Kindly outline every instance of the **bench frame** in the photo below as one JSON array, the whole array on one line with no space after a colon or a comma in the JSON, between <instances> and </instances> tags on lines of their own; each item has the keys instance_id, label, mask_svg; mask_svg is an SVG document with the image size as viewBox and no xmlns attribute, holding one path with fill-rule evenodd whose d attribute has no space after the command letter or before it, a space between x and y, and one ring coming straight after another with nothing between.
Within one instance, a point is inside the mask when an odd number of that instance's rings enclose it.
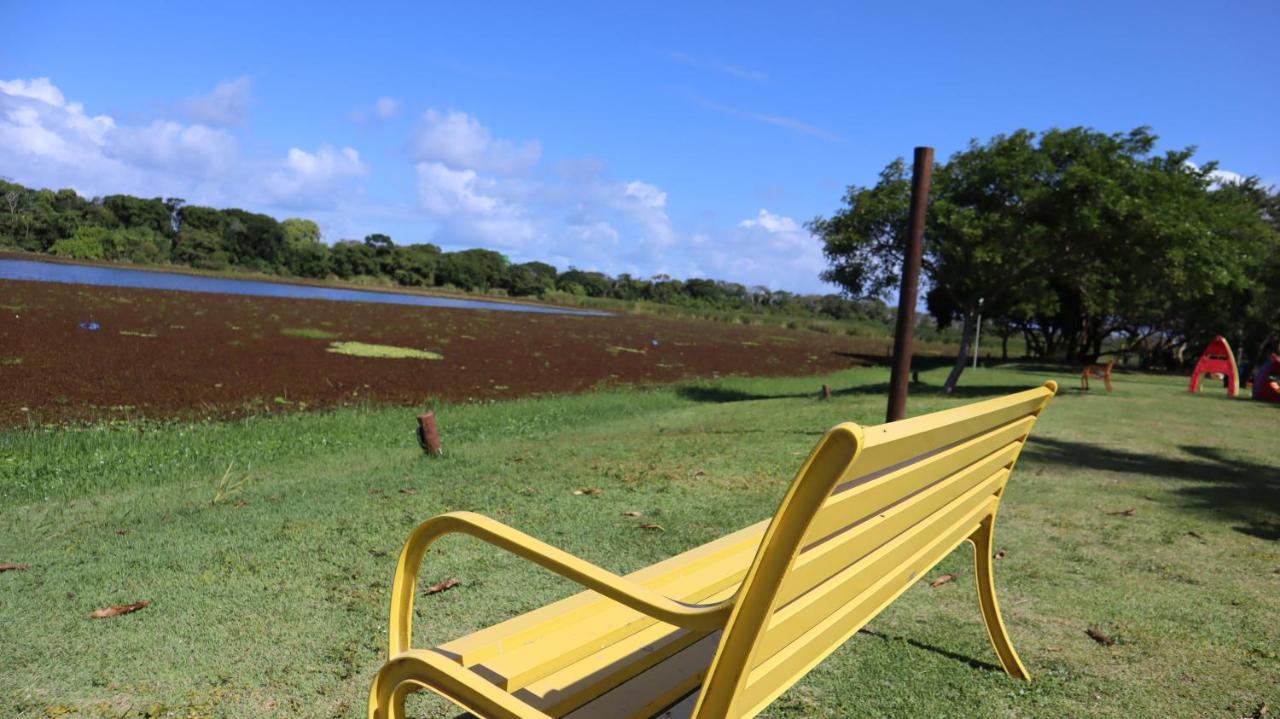
<instances>
[{"instance_id":1,"label":"bench frame","mask_svg":"<svg viewBox=\"0 0 1280 719\"><path fill-rule=\"evenodd\" d=\"M752 654L773 613L780 590L816 513L853 466L867 443L863 426L844 422L829 431L804 464L761 539L758 554L737 592L728 599L707 605L679 602L491 519L468 512L454 512L431 518L413 530L400 554L392 590L388 660L376 674L370 690L368 709L370 719L403 719L406 696L421 689L428 689L480 716L498 719L552 719L547 715L441 653L411 647L413 608L419 569L426 551L437 539L450 534L466 534L522 558L656 620L687 629L724 632L699 693L692 717L753 716L815 666L911 585L900 588L863 622L830 639L831 646L815 659L799 660L781 668L790 678L753 707L742 707L737 701L752 668ZM1003 488L1003 482L978 518L976 526L960 542L968 541L973 547L978 600L988 637L1003 669L1013 677L1029 681L1030 675L1011 643L996 597L992 561L994 525ZM1040 390L1027 391L1025 401L1043 401L1027 415L1035 419L1058 389L1051 380ZM939 448L923 445L915 449L924 457ZM866 429L881 432L892 424Z\"/></svg>"}]
</instances>

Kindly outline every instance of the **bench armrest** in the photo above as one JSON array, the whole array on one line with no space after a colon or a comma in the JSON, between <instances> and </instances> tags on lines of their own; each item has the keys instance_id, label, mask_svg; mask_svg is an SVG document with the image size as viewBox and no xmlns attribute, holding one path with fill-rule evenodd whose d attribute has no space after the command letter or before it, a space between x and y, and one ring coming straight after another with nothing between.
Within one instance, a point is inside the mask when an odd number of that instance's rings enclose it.
<instances>
[{"instance_id":1,"label":"bench armrest","mask_svg":"<svg viewBox=\"0 0 1280 719\"><path fill-rule=\"evenodd\" d=\"M413 607L419 569L424 555L433 542L444 535L456 533L467 534L532 562L633 609L663 622L689 629L710 630L720 629L726 624L733 606L732 600L702 605L676 601L629 579L624 578L482 515L469 512L451 512L434 517L420 524L410 535L400 555L392 589L389 641L391 658L410 648Z\"/></svg>"}]
</instances>

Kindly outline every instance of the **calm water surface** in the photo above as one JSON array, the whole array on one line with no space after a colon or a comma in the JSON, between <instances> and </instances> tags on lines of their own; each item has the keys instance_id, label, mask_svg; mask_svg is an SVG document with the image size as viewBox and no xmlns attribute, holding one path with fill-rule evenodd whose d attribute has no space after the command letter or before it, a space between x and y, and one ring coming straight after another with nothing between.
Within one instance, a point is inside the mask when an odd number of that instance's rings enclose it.
<instances>
[{"instance_id":1,"label":"calm water surface","mask_svg":"<svg viewBox=\"0 0 1280 719\"><path fill-rule=\"evenodd\" d=\"M330 288L253 280L227 279L166 272L158 272L121 268L88 266L25 260L0 259L0 280L52 282L149 289L306 299L394 304L445 308L595 316L609 316L606 312L557 308L533 305L372 291Z\"/></svg>"}]
</instances>

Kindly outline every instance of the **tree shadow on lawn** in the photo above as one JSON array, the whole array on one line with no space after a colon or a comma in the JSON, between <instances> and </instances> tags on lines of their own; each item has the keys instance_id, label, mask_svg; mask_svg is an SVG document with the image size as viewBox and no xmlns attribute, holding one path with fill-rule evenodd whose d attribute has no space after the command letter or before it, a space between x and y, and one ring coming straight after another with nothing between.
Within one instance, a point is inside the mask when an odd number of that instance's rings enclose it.
<instances>
[{"instance_id":1,"label":"tree shadow on lawn","mask_svg":"<svg viewBox=\"0 0 1280 719\"><path fill-rule=\"evenodd\" d=\"M818 398L820 394L820 385L810 392L770 394L755 393L721 386L685 385L676 388L677 396L694 401L717 403L774 399ZM941 385L932 385L920 382L909 385L908 397L929 396L963 398L980 398L1000 396L1031 389L1038 385L992 385L960 386L950 395L943 394ZM832 388L832 397L871 395L889 396L889 383L879 383L845 388Z\"/></svg>"},{"instance_id":2,"label":"tree shadow on lawn","mask_svg":"<svg viewBox=\"0 0 1280 719\"><path fill-rule=\"evenodd\" d=\"M1141 474L1189 481L1195 484L1177 489L1176 493L1186 499L1188 508L1240 522L1233 529L1245 534L1267 540L1280 540L1280 467L1254 463L1229 456L1218 447L1180 445L1181 451L1198 459L1190 460L1132 452L1085 443L1033 436L1028 441L1023 455L1035 461L1114 472Z\"/></svg>"}]
</instances>

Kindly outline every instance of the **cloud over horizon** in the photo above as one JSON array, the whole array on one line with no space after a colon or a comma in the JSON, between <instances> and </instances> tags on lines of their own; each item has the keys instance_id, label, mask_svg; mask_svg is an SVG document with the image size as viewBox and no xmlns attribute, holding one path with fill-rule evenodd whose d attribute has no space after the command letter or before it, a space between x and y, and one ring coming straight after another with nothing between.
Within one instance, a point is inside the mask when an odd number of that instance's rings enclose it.
<instances>
[{"instance_id":1,"label":"cloud over horizon","mask_svg":"<svg viewBox=\"0 0 1280 719\"><path fill-rule=\"evenodd\" d=\"M107 115L90 115L80 103L69 101L49 77L0 81L0 164L20 182L37 187L70 187L87 196L123 193L147 197L184 197L190 203L242 207L283 217L299 213L318 219L330 240L383 230L401 242L429 240L450 249L482 247L503 251L517 261L542 260L564 269L572 266L614 274L696 276L803 291L820 290L816 277L824 265L817 242L793 219L765 210L732 226L683 229L671 217L674 200L666 189L643 178L613 176L606 161L592 157L561 159L544 168L542 143L534 138L514 139L497 136L476 117L458 110L428 109L420 115L403 147L404 161L412 171L411 203L369 202L364 185L375 171L355 147L326 142L311 150L292 145L280 155L248 156L242 149L250 87L247 76L219 84L213 92L181 103L189 122L159 118L138 123L122 123ZM390 117L400 110L399 100L369 108L370 118Z\"/></svg>"}]
</instances>

